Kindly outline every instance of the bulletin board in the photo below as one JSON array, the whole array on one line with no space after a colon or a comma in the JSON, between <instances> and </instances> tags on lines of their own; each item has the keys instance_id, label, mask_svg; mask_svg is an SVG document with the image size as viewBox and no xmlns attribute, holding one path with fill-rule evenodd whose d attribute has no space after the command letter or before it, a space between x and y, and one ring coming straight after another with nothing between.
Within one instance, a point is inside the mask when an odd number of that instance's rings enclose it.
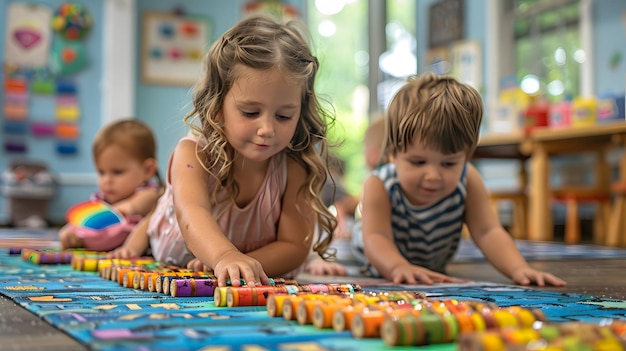
<instances>
[{"instance_id":1,"label":"bulletin board","mask_svg":"<svg viewBox=\"0 0 626 351\"><path fill-rule=\"evenodd\" d=\"M211 34L210 21L206 18L185 16L164 12L158 12L148 11L143 14L141 68L142 80L148 84L174 85L191 86L197 82L201 74L201 61L210 44Z\"/></svg>"}]
</instances>

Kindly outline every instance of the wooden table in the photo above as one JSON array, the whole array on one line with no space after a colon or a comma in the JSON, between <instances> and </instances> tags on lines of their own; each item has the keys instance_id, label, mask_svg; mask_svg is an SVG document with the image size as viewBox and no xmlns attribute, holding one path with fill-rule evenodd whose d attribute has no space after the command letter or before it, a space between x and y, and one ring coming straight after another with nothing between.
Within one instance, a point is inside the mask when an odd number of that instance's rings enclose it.
<instances>
[{"instance_id":1,"label":"wooden table","mask_svg":"<svg viewBox=\"0 0 626 351\"><path fill-rule=\"evenodd\" d=\"M549 160L550 155L593 152L597 153L596 176L597 186L609 188L611 183L609 167L604 156L607 149L619 146L626 146L626 123L617 122L609 124L599 124L587 127L541 128L534 129L529 135L518 133L486 135L481 137L474 158L504 158L524 160L529 158L530 178L528 184L529 208L528 224L529 232L527 237L531 240L553 240L553 224L550 195L552 190L550 184L551 174ZM626 181L626 153L622 153L619 170L620 180ZM526 184L525 179L520 176L520 184Z\"/></svg>"}]
</instances>

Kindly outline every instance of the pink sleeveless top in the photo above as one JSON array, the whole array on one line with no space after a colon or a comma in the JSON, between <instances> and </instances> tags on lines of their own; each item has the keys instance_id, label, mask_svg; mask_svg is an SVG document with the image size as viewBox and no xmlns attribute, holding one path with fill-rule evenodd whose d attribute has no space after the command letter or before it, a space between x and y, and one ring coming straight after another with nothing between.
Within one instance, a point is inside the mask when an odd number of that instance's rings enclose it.
<instances>
[{"instance_id":1,"label":"pink sleeveless top","mask_svg":"<svg viewBox=\"0 0 626 351\"><path fill-rule=\"evenodd\" d=\"M228 202L212 209L213 215L217 216L225 206L226 208L217 221L224 234L243 253L255 250L276 240L277 226L281 211L281 201L286 188L287 176L287 159L285 154L281 152L270 159L265 178L253 200L244 207L240 208L236 204ZM171 156L167 173L167 181L165 193L160 197L156 208L150 219L148 229L152 253L156 260L184 267L194 257L186 246L177 222L174 209L174 203L170 178ZM179 141L189 140L199 142L198 138L190 133ZM210 186L215 186L215 178L210 178ZM221 189L219 196L225 193L225 189Z\"/></svg>"}]
</instances>

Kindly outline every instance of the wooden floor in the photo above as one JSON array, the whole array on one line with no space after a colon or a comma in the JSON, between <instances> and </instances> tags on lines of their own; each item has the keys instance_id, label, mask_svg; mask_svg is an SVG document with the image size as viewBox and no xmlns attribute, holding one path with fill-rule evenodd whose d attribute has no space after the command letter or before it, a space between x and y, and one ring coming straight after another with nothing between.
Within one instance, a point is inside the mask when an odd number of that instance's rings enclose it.
<instances>
[{"instance_id":1,"label":"wooden floor","mask_svg":"<svg viewBox=\"0 0 626 351\"><path fill-rule=\"evenodd\" d=\"M539 288L552 291L577 293L626 300L626 257L622 259L578 260L544 261L531 262L532 267L551 272L568 281L568 286L563 288ZM38 317L0 295L0 349L17 351L36 350L54 351L59 350L88 350L62 332L44 322ZM510 284L509 280L498 272L488 263L459 263L450 265L448 271L449 275L481 281Z\"/></svg>"}]
</instances>

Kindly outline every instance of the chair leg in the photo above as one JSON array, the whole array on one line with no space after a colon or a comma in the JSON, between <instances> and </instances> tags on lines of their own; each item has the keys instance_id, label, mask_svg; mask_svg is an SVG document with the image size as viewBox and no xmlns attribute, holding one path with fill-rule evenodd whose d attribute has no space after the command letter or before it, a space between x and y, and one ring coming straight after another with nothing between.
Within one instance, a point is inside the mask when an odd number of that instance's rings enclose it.
<instances>
[{"instance_id":1,"label":"chair leg","mask_svg":"<svg viewBox=\"0 0 626 351\"><path fill-rule=\"evenodd\" d=\"M519 204L520 210L519 209L520 214L520 225L521 239L528 239L528 227L527 223L528 219L528 202L527 198L524 198L520 200L520 206Z\"/></svg>"},{"instance_id":2,"label":"chair leg","mask_svg":"<svg viewBox=\"0 0 626 351\"><path fill-rule=\"evenodd\" d=\"M594 225L593 240L596 245L605 245L606 239L608 232L609 224L611 216L611 201L602 201L597 204L596 216L595 214L594 218Z\"/></svg>"},{"instance_id":3,"label":"chair leg","mask_svg":"<svg viewBox=\"0 0 626 351\"><path fill-rule=\"evenodd\" d=\"M524 225L523 210L520 200L516 199L512 201L513 206L512 219L513 222L512 225L511 233L514 239L523 239L524 235L523 228Z\"/></svg>"},{"instance_id":4,"label":"chair leg","mask_svg":"<svg viewBox=\"0 0 626 351\"><path fill-rule=\"evenodd\" d=\"M619 196L622 200L622 205L621 210L619 213L619 221L617 229L617 245L622 247L626 247L626 194Z\"/></svg>"},{"instance_id":5,"label":"chair leg","mask_svg":"<svg viewBox=\"0 0 626 351\"><path fill-rule=\"evenodd\" d=\"M566 202L566 213L565 236L565 242L568 244L576 244L580 242L580 226L578 214L578 202L574 199L568 199Z\"/></svg>"},{"instance_id":6,"label":"chair leg","mask_svg":"<svg viewBox=\"0 0 626 351\"><path fill-rule=\"evenodd\" d=\"M620 232L624 231L624 223L625 219L624 216L626 213L626 197L623 195L618 195L611 213L609 222L608 231L605 241L605 245L610 246L621 246L624 235Z\"/></svg>"}]
</instances>

